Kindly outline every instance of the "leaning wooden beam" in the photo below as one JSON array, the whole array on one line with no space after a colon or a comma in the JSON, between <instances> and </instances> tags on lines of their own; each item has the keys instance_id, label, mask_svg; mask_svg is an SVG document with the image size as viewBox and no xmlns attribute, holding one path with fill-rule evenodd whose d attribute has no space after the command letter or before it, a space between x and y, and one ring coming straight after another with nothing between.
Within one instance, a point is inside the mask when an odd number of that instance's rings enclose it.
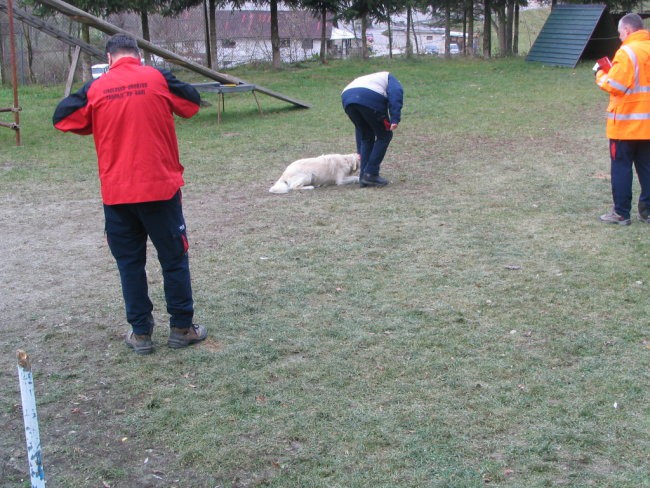
<instances>
[{"instance_id":1,"label":"leaning wooden beam","mask_svg":"<svg viewBox=\"0 0 650 488\"><path fill-rule=\"evenodd\" d=\"M42 4L49 6L78 22L84 23L94 28L111 35L120 33L129 35L135 38L140 48L152 53L172 63L183 67L219 82L229 84L252 84L235 77L212 70L170 51L155 45L148 41L88 13L60 0L37 0ZM310 108L309 104L265 88L255 84L255 90L275 98L285 101L302 108Z\"/></svg>"},{"instance_id":2,"label":"leaning wooden beam","mask_svg":"<svg viewBox=\"0 0 650 488\"><path fill-rule=\"evenodd\" d=\"M106 60L105 53L101 50L74 37L48 24L42 20L18 8L14 4L13 9L14 17L31 26L65 43L74 47L78 47L89 55L94 56L104 61ZM7 12L7 0L0 0L0 11Z\"/></svg>"}]
</instances>

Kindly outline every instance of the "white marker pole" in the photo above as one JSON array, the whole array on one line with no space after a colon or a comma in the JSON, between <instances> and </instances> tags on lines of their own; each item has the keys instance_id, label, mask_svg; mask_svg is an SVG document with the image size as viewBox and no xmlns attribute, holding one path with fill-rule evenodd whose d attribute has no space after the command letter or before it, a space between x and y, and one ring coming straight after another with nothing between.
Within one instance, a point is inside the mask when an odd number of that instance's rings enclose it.
<instances>
[{"instance_id":1,"label":"white marker pole","mask_svg":"<svg viewBox=\"0 0 650 488\"><path fill-rule=\"evenodd\" d=\"M20 385L23 415L30 471L31 483L31 488L45 488L45 479L42 460L42 456L36 407L35 392L31 367L27 353L21 350L17 350L19 381Z\"/></svg>"}]
</instances>

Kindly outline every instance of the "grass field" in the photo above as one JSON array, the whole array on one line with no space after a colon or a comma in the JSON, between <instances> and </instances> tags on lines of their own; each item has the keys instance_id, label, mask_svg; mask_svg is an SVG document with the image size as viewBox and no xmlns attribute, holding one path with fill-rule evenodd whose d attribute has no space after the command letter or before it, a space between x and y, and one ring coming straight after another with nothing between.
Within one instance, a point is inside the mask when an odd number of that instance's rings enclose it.
<instances>
[{"instance_id":1,"label":"grass field","mask_svg":"<svg viewBox=\"0 0 650 488\"><path fill-rule=\"evenodd\" d=\"M260 116L250 93L228 96L222 123L217 126L215 105L177 124L187 184L183 192L198 320L210 329L209 341L191 350L170 351L166 346L166 320L159 267L152 253L148 269L158 325L153 356L137 357L121 342L125 327L117 271L105 243L92 140L52 130L51 115L63 88L25 87L21 92L24 147L15 148L11 131L0 129L0 225L2 338L0 342L0 487L29 486L14 351L25 348L33 360L46 476L50 487L484 487L649 487L650 445L648 250L649 225L636 222L626 228L597 222L611 203L604 121L606 98L595 86L588 62L574 70L550 68L516 59L487 61L424 59L304 65L277 72L240 70L234 75L311 103L311 110L293 109L281 101L259 95L264 114ZM299 157L354 150L352 126L341 109L338 93L353 76L388 69L402 81L406 92L403 118L381 171L393 183L384 189L326 188L278 196L267 191L289 162ZM10 89L1 88L0 105L10 105Z\"/></svg>"}]
</instances>

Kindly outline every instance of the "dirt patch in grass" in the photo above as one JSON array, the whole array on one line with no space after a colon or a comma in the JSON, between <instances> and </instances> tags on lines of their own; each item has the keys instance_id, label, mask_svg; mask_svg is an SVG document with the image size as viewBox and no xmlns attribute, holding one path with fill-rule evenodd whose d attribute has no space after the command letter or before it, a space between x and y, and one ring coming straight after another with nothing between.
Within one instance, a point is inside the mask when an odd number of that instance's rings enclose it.
<instances>
[{"instance_id":1,"label":"dirt patch in grass","mask_svg":"<svg viewBox=\"0 0 650 488\"><path fill-rule=\"evenodd\" d=\"M146 408L147 380L143 375L139 384L132 379L132 369L140 367L139 359L127 351L122 341L126 326L117 271L103 236L103 213L99 196L81 188L65 189L40 187L2 197L0 221L0 258L3 264L0 274L2 326L0 388L4 392L0 404L0 488L21 486L27 474L27 461L15 357L17 348L27 351L33 363L46 476L53 486L179 486L178 480L193 479L192 486L215 486L215 482L190 471L170 472L170 466L182 464L176 453L164 447L150 444L132 421L133 409ZM184 199L194 255L190 262L211 251L231 233L244 230L245 213L254 202L243 193L220 198L188 190ZM173 354L166 347L166 319L161 294L162 282L154 250L150 248L148 270L151 294L156 303L157 333L155 341L158 350L148 367L167 368L166 359ZM198 347L203 351L217 355L223 346L217 337L211 337ZM120 368L128 369L127 383L121 384ZM230 211L224 214L224 198Z\"/></svg>"}]
</instances>

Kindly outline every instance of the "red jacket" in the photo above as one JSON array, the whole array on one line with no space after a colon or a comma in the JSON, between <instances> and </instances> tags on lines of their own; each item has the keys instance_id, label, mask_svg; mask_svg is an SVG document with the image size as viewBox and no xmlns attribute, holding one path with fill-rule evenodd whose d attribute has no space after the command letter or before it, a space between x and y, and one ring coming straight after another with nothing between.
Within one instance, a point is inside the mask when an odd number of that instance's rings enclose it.
<instances>
[{"instance_id":1,"label":"red jacket","mask_svg":"<svg viewBox=\"0 0 650 488\"><path fill-rule=\"evenodd\" d=\"M140 59L128 56L118 59L104 75L85 84L78 92L67 97L58 104L53 117L54 126L64 132L68 131L83 135L93 134L98 160L99 175L103 202L108 205L165 200L171 199L184 183L182 175L184 168L180 163L173 114L189 119L199 111L200 96L194 87L178 80L168 71L141 65Z\"/></svg>"}]
</instances>

